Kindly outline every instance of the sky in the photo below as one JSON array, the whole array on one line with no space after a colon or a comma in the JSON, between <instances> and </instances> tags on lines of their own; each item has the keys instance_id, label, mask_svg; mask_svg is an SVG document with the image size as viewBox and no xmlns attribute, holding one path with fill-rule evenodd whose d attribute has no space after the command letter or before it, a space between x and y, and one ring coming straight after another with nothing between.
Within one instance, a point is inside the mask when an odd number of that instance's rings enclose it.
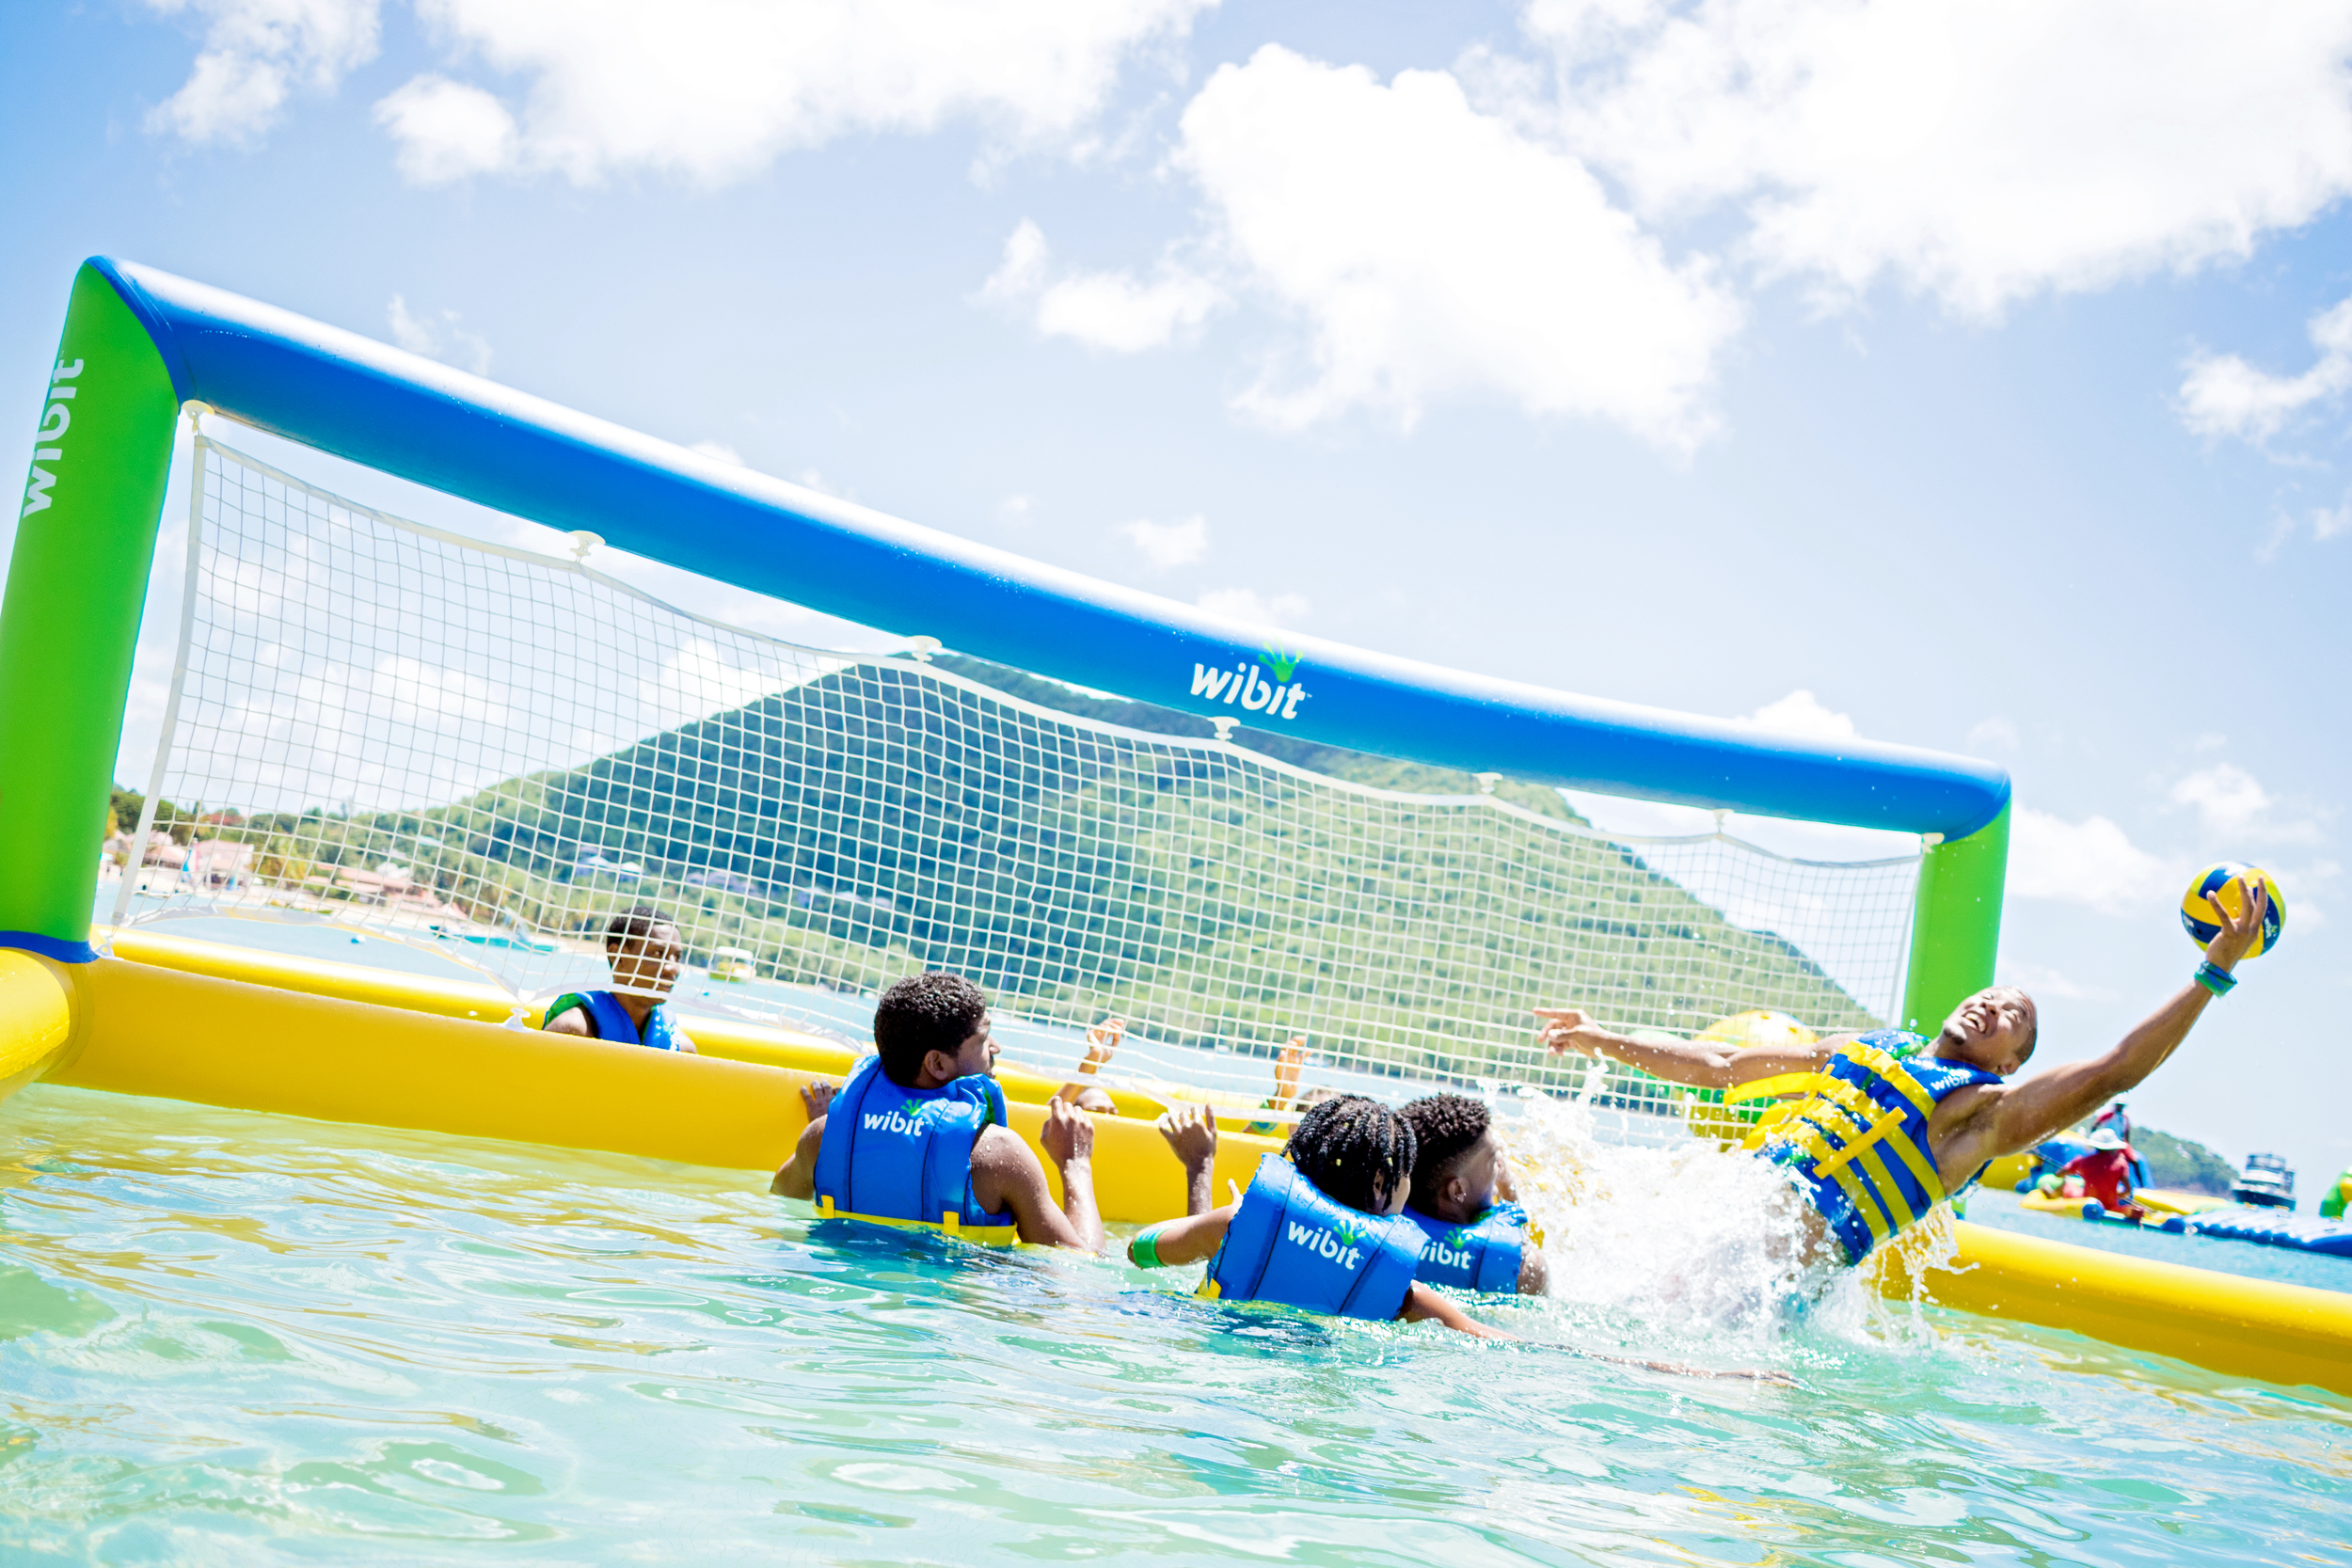
<instances>
[{"instance_id":1,"label":"sky","mask_svg":"<svg viewBox=\"0 0 2352 1568\"><path fill-rule=\"evenodd\" d=\"M2352 1161L2352 886L2343 874L2352 599L2352 4L2079 0L1529 0L1519 5L1128 0L672 0L660 8L601 0L28 0L0 9L0 131L14 199L0 243L0 387L21 388L0 464L23 469L73 267L92 252L131 258L354 329L669 439L1044 562L1340 641L1592 695L1988 756L2012 770L2018 814L1999 969L2042 1004L2042 1063L2104 1051L2185 978L2197 959L2174 912L2191 871L2224 857L2265 864L2286 892L2287 935L2131 1102L2140 1119L2221 1148L2285 1152L2312 1191ZM144 778L177 602L153 594L121 766ZM358 498L441 521L453 506L386 482ZM766 629L813 636L805 618L712 594ZM1626 807L1620 827L1673 826L1657 808Z\"/></svg>"}]
</instances>

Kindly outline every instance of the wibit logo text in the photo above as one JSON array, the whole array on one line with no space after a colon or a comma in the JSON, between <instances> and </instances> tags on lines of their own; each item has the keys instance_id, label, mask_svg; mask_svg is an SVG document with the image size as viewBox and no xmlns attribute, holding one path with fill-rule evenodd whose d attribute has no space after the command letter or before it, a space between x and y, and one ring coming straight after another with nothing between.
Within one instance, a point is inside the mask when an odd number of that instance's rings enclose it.
<instances>
[{"instance_id":1,"label":"wibit logo text","mask_svg":"<svg viewBox=\"0 0 2352 1568\"><path fill-rule=\"evenodd\" d=\"M920 1131L920 1124L897 1110L881 1113L865 1113L862 1117L862 1129L870 1132L886 1132L900 1135L912 1135Z\"/></svg>"},{"instance_id":2,"label":"wibit logo text","mask_svg":"<svg viewBox=\"0 0 2352 1568\"><path fill-rule=\"evenodd\" d=\"M1301 682L1269 679L1263 665L1254 661L1229 668L1194 664L1191 696L1238 705L1245 710L1288 721L1295 717L1299 704L1311 695Z\"/></svg>"},{"instance_id":3,"label":"wibit logo text","mask_svg":"<svg viewBox=\"0 0 2352 1568\"><path fill-rule=\"evenodd\" d=\"M1446 1238L1432 1238L1422 1249L1422 1258L1423 1261L1450 1269L1468 1269L1471 1262L1470 1253L1457 1232Z\"/></svg>"},{"instance_id":4,"label":"wibit logo text","mask_svg":"<svg viewBox=\"0 0 2352 1568\"><path fill-rule=\"evenodd\" d=\"M57 476L40 466L43 463L59 464L65 452L59 441L72 423L73 400L79 388L68 384L82 373L85 361L77 359L69 364L61 361L55 368L44 414L37 432L25 499L20 514L21 520L54 504L50 494Z\"/></svg>"},{"instance_id":5,"label":"wibit logo text","mask_svg":"<svg viewBox=\"0 0 2352 1568\"><path fill-rule=\"evenodd\" d=\"M1286 1239L1291 1243L1327 1259L1335 1260L1350 1272L1357 1268L1362 1257L1360 1249L1351 1243L1354 1238L1343 1239L1322 1227L1308 1226L1295 1221L1286 1221Z\"/></svg>"}]
</instances>

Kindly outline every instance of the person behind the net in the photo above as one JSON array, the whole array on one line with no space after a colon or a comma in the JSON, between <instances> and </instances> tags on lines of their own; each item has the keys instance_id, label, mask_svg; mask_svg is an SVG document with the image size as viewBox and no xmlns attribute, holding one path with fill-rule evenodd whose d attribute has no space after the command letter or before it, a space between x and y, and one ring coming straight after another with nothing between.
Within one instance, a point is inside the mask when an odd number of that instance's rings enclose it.
<instances>
[{"instance_id":1,"label":"person behind the net","mask_svg":"<svg viewBox=\"0 0 2352 1568\"><path fill-rule=\"evenodd\" d=\"M2217 897L2222 922L2192 980L2105 1054L2010 1082L2033 1054L2039 1022L2032 998L2014 987L1992 987L1963 1001L1931 1042L1893 1029L1828 1037L1810 1047L1773 1045L1728 1051L1705 1041L1648 1043L1608 1031L1574 1008L1538 1008L1540 1039L1553 1052L1598 1054L1688 1085L1724 1089L1784 1079L1795 1111L1768 1131L1756 1152L1782 1166L1808 1204L1801 1241L1809 1258L1852 1263L1975 1180L1991 1161L2032 1148L2147 1078L2170 1057L2212 1000L2236 984L2231 973L2262 931L2269 890L2258 879L2250 892L2242 885L2239 917Z\"/></svg>"},{"instance_id":2,"label":"person behind the net","mask_svg":"<svg viewBox=\"0 0 2352 1568\"><path fill-rule=\"evenodd\" d=\"M1178 1107L1156 1124L1186 1172L1188 1215L1144 1227L1129 1243L1128 1259L1144 1268L1209 1262L1199 1294L1219 1299L1278 1302L1328 1314L1375 1320L1436 1321L1449 1328L1477 1337L1508 1338L1470 1319L1459 1307L1415 1278L1422 1231L1400 1214L1408 1197L1415 1155L1414 1132L1397 1114L1364 1097L1341 1096L1313 1106L1291 1132L1287 1159L1267 1153L1239 1201L1212 1209L1208 1203L1218 1133L1207 1106Z\"/></svg>"},{"instance_id":3,"label":"person behind the net","mask_svg":"<svg viewBox=\"0 0 2352 1568\"><path fill-rule=\"evenodd\" d=\"M651 908L642 904L610 917L602 938L614 989L562 994L548 1006L541 1027L548 1032L690 1053L697 1052L693 1041L675 1022L665 1002L683 972L684 952L678 930Z\"/></svg>"},{"instance_id":4,"label":"person behind the net","mask_svg":"<svg viewBox=\"0 0 2352 1568\"><path fill-rule=\"evenodd\" d=\"M1057 1207L1038 1155L1007 1124L1005 1099L993 1071L1000 1049L992 1036L985 994L963 976L929 971L895 983L881 996L872 1022L877 1053L858 1064L841 1087L820 1080L801 1090L809 1119L790 1158L773 1178L771 1192L789 1198L830 1199L835 1212L939 1226L950 1212L961 1228L1014 1227L1021 1242L1097 1252L1104 1245L1091 1174L1093 1126L1088 1115L1057 1097L1049 1102L1040 1142L1059 1171L1064 1196Z\"/></svg>"},{"instance_id":5,"label":"person behind the net","mask_svg":"<svg viewBox=\"0 0 2352 1568\"><path fill-rule=\"evenodd\" d=\"M1397 1113L1415 1132L1417 1153L1405 1213L1424 1234L1417 1276L1422 1282L1486 1292L1547 1293L1548 1267L1524 1210L1515 1200L1508 1162L1486 1103L1459 1094L1440 1093L1408 1102Z\"/></svg>"}]
</instances>

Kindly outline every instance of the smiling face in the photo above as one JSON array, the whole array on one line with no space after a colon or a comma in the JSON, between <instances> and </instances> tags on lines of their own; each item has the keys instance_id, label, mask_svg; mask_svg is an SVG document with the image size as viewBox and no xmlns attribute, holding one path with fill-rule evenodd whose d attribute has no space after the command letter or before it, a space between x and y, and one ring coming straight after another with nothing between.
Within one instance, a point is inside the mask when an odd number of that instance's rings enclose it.
<instances>
[{"instance_id":1,"label":"smiling face","mask_svg":"<svg viewBox=\"0 0 2352 1568\"><path fill-rule=\"evenodd\" d=\"M638 995L667 996L682 974L684 954L679 934L674 926L659 923L644 937L628 937L608 944L608 956L616 990Z\"/></svg>"},{"instance_id":2,"label":"smiling face","mask_svg":"<svg viewBox=\"0 0 2352 1568\"><path fill-rule=\"evenodd\" d=\"M2038 1015L2033 1000L2024 991L2012 987L1993 987L1980 991L1964 1000L1947 1020L1934 1043L1934 1053L2006 1076L2020 1070L2033 1052L2038 1033Z\"/></svg>"}]
</instances>

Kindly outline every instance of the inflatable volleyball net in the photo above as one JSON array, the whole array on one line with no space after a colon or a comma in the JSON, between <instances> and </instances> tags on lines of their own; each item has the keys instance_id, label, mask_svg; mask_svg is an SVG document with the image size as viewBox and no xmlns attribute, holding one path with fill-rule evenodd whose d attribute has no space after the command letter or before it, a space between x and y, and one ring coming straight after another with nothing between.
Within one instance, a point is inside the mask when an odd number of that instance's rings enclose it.
<instances>
[{"instance_id":1,"label":"inflatable volleyball net","mask_svg":"<svg viewBox=\"0 0 2352 1568\"><path fill-rule=\"evenodd\" d=\"M1129 1031L1112 1079L1144 1077L1246 1097L1269 1091L1271 1059L1295 1040L1308 1053L1301 1086L1568 1088L1622 1110L1669 1114L1683 1096L1631 1069L1547 1058L1532 1041L1532 1004L1576 1004L1626 1027L1689 1035L1751 1009L1784 1014L1821 1033L1890 1022L1900 1007L1921 856L1831 864L1775 856L1724 832L1645 840L1595 831L1551 787L1394 762L1248 727L1300 673L1277 642L1194 680L1247 692L1229 723L1059 683L930 644L873 634L869 653L803 647L675 609L628 582L625 564L583 534L566 554L541 554L420 525L340 497L237 451L235 424L213 416L191 450L185 589L167 709L139 829L118 851L115 925L218 914L351 925L459 958L527 1000L607 984L602 938L613 914L645 909L676 925L691 964L738 983L684 1002L856 1039L873 991L923 967L960 971L991 992L1010 1060L1049 1072L1073 1065L1083 1026L1117 1016Z\"/></svg>"}]
</instances>

